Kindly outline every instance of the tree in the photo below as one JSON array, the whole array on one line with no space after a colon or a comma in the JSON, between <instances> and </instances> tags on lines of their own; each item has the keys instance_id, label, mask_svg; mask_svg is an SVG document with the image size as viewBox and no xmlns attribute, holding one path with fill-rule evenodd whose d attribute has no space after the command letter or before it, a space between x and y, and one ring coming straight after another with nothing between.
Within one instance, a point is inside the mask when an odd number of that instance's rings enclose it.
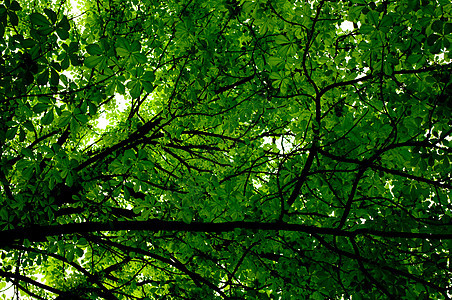
<instances>
[{"instance_id":1,"label":"tree","mask_svg":"<svg viewBox=\"0 0 452 300\"><path fill-rule=\"evenodd\" d=\"M1 288L10 287L31 299L307 299L449 299L452 292L451 147L452 81L451 77L452 5L448 0L353 1L217 0L190 1L116 0L85 1L79 15L71 15L68 1L6 1L0 5L0 159L1 203L0 210ZM100 122L102 118L109 120L105 129Z\"/></svg>"}]
</instances>

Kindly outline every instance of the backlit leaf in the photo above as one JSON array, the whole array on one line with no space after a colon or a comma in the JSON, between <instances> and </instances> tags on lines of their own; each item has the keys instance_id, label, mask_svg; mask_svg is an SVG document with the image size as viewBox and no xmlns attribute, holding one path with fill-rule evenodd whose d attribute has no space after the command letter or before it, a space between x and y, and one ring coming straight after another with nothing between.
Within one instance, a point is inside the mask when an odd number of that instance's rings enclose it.
<instances>
[{"instance_id":1,"label":"backlit leaf","mask_svg":"<svg viewBox=\"0 0 452 300\"><path fill-rule=\"evenodd\" d=\"M102 56L96 55L92 56L90 56L85 59L84 64L85 66L89 68L93 68L97 66L102 60Z\"/></svg>"},{"instance_id":2,"label":"backlit leaf","mask_svg":"<svg viewBox=\"0 0 452 300\"><path fill-rule=\"evenodd\" d=\"M51 25L51 24L45 16L41 14L37 13L31 13L30 16L30 22L35 25L42 26L46 26L50 27Z\"/></svg>"}]
</instances>

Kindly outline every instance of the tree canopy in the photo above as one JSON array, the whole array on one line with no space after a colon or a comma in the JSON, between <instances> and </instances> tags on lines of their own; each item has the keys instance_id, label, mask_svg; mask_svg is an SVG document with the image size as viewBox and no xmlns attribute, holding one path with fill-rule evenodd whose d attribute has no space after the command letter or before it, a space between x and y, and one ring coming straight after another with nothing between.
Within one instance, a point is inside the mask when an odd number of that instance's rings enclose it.
<instances>
[{"instance_id":1,"label":"tree canopy","mask_svg":"<svg viewBox=\"0 0 452 300\"><path fill-rule=\"evenodd\" d=\"M72 13L69 1L5 0L0 6L0 291L10 288L21 299L447 299L452 295L452 205L451 200L452 80L451 76L452 6L450 0L352 1L294 0L101 0L80 2L80 14Z\"/></svg>"}]
</instances>

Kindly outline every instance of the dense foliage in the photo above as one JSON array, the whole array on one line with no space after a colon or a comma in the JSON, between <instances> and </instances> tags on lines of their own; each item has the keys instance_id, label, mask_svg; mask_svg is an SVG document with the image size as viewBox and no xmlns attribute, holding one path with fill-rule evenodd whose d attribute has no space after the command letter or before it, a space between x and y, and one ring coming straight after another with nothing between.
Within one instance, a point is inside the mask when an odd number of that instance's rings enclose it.
<instances>
[{"instance_id":1,"label":"dense foliage","mask_svg":"<svg viewBox=\"0 0 452 300\"><path fill-rule=\"evenodd\" d=\"M451 58L452 6L450 0L352 1L220 0L109 0L85 1L76 16L67 1L4 1L0 6L0 287L5 299L8 287L23 299L297 299L445 299L452 294L451 134L452 98Z\"/></svg>"}]
</instances>

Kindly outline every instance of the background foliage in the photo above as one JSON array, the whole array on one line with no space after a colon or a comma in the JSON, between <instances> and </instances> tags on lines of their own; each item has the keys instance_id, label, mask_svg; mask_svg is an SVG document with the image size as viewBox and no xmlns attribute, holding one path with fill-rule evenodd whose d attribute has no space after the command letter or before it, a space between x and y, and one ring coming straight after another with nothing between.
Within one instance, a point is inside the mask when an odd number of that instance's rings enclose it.
<instances>
[{"instance_id":1,"label":"background foliage","mask_svg":"<svg viewBox=\"0 0 452 300\"><path fill-rule=\"evenodd\" d=\"M445 299L451 294L451 136L452 86L450 56L452 37L452 4L446 0L367 1L199 0L113 0L85 1L78 16L71 15L67 2L5 0L0 6L0 203L1 289L13 286L16 293L34 299L248 299ZM98 122L103 118L109 120L106 129Z\"/></svg>"}]
</instances>

